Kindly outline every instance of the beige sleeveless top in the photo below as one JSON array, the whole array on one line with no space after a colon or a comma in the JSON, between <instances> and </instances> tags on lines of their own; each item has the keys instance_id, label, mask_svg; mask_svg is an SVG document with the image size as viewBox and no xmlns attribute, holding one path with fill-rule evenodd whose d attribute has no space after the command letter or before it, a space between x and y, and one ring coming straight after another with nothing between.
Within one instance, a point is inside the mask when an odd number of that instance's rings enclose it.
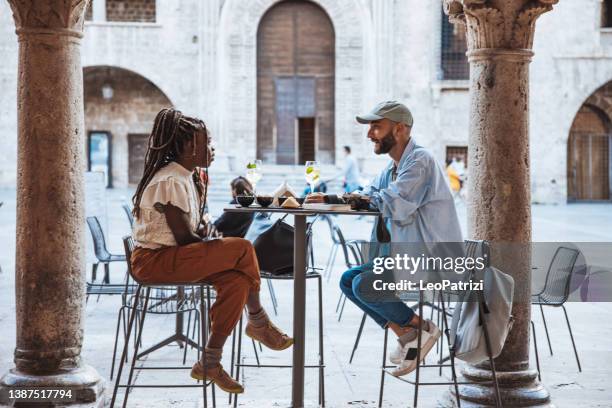
<instances>
[{"instance_id":1,"label":"beige sleeveless top","mask_svg":"<svg viewBox=\"0 0 612 408\"><path fill-rule=\"evenodd\" d=\"M200 219L199 210L201 203L191 172L176 162L171 162L156 173L143 192L140 204L140 217L135 218L132 233L135 245L143 248L156 249L168 246L178 246L166 219L165 214L154 208L157 203L164 205L171 204L189 215L191 229L196 233Z\"/></svg>"}]
</instances>

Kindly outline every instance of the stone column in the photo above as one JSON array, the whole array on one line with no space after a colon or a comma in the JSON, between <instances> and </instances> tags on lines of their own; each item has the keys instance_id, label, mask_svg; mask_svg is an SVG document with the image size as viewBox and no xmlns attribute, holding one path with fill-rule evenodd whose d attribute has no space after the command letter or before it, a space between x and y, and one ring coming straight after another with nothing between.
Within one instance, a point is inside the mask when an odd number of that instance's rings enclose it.
<instances>
[{"instance_id":1,"label":"stone column","mask_svg":"<svg viewBox=\"0 0 612 408\"><path fill-rule=\"evenodd\" d=\"M557 0L444 0L444 7L452 22L466 24L470 67L470 103L468 237L489 240L492 245L492 264L514 277L515 289L513 309L514 324L501 354L495 361L504 407L546 406L550 405L550 396L544 387L537 382L537 372L529 367L530 311L530 284L531 274L529 245L531 237L529 150L529 64L533 55L532 48L536 18L550 10ZM459 387L463 406L494 406L494 390L492 386L472 386ZM468 380L491 380L491 373L488 363L475 366L468 366L462 373Z\"/></svg>"},{"instance_id":2,"label":"stone column","mask_svg":"<svg viewBox=\"0 0 612 408\"><path fill-rule=\"evenodd\" d=\"M83 338L85 274L84 229L84 115L82 69L80 57L80 40L82 36L84 13L88 0L9 0L13 13L19 39L17 197L16 256L16 304L17 338L14 356L15 367L0 380L0 405L5 402L10 390L26 387L71 389L73 397L71 404L92 407L102 406L104 383L94 369L84 364L80 357Z\"/></svg>"}]
</instances>

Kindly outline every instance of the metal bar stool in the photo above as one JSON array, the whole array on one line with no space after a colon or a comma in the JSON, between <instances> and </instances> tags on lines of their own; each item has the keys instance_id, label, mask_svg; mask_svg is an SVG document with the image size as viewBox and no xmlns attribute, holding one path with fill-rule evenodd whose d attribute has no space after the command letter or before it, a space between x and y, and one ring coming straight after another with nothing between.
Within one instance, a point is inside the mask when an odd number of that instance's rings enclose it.
<instances>
[{"instance_id":1,"label":"metal bar stool","mask_svg":"<svg viewBox=\"0 0 612 408\"><path fill-rule=\"evenodd\" d=\"M140 282L133 276L130 263L128 263L128 273L138 284L133 300L133 305L140 305L142 301L141 296L143 287L145 291L144 298L144 303L140 308L140 317L134 345L134 350L131 361L127 384L121 384L121 377L124 365L127 360L128 348L130 344L128 340L131 336L134 325L135 318L139 311L135 310L130 314L126 337L119 365L110 406L114 407L116 401L119 388L125 388L125 395L122 407L126 407L131 388L201 388L205 407L208 407L207 387L212 384L212 402L214 407L216 405L214 384L204 381L200 384L180 384L176 385L166 384L137 385L132 383L134 372L139 354L138 350L140 346L143 328L146 315L149 310L149 303L151 296L151 289L168 286L170 287L179 286L197 286L199 289L199 313L202 344L205 344L208 332L206 308L206 303L204 297L204 291L207 290L208 295L210 289L205 283L194 285L190 282L178 282L155 284L148 284ZM123 238L126 257L130 260L133 247L133 242L132 237L128 236ZM192 369L188 366L150 367L139 366L138 369L143 370L147 369L154 370L166 369L169 370L179 370ZM200 351L198 348L198 358Z\"/></svg>"},{"instance_id":2,"label":"metal bar stool","mask_svg":"<svg viewBox=\"0 0 612 408\"><path fill-rule=\"evenodd\" d=\"M200 313L198 309L197 292L193 287L186 295L180 296L180 292L177 287L164 286L162 287L151 287L153 293L149 298L149 304L147 310L147 314L167 315L188 314L187 336L189 336L191 318L191 314L195 313L193 332L194 338L196 334L196 328L199 328L200 317ZM113 377L119 336L119 330L123 322L125 342L128 339L126 327L130 314L136 312L137 326L138 328L138 315L142 313L143 307L143 300L141 296L137 304L133 295L128 297L118 312L117 322L112 359L110 378L112 381ZM199 353L201 346L199 334L201 332L198 330L197 342L193 342L189 337L179 344L184 347L183 360L184 365L186 362L186 356L189 344L193 348L197 348ZM139 359L171 342L165 341L147 350L140 352L136 358ZM206 302L207 310L210 303L210 294L207 286L207 298Z\"/></svg>"},{"instance_id":3,"label":"metal bar stool","mask_svg":"<svg viewBox=\"0 0 612 408\"><path fill-rule=\"evenodd\" d=\"M420 353L421 349L421 330L418 330L417 343L417 363L415 373L415 380L399 377L395 377L401 381L411 384L415 387L413 407L417 407L419 386L445 386L452 385L454 388L457 407L461 408L458 386L463 385L492 383L495 390L495 406L499 408L503 407L492 350L487 323L484 317L480 319L482 325L489 364L492 374L491 381L482 382L466 381L458 381L455 364L455 339L451 337L451 331L448 322L445 303L444 292L439 290L438 294L441 307L442 325L442 331L447 340L449 354L448 358L440 358L439 364L423 364ZM447 367L451 368L451 381L429 382L421 382L420 377L420 368L440 368ZM396 366L386 364L388 336L388 329L385 329L381 370L381 376L378 406L382 408L385 374L392 374L387 370ZM488 241L465 240L466 256L475 258L477 253L486 254L485 259L490 260ZM486 300L482 291L477 291L476 296L479 307L479 315L484 316L485 312ZM423 292L419 290L419 316L423 316L423 307L424 303ZM473 268L468 275L468 282L473 275ZM450 364L442 363L450 359ZM455 295L456 293L448 292Z\"/></svg>"},{"instance_id":4,"label":"metal bar stool","mask_svg":"<svg viewBox=\"0 0 612 408\"><path fill-rule=\"evenodd\" d=\"M325 407L325 399L324 370L325 367L324 358L323 323L322 277L321 273L314 270L312 252L310 252L312 247L312 222L307 225L307 250L310 255L311 266L305 275L306 279L316 279L318 288L318 364L310 365L305 365L305 368L317 368L319 371L319 405ZM261 364L256 353L257 364L245 364L241 363L242 340L242 332L243 318L241 317L238 326L237 353L234 351L236 328L232 337L232 374L235 368L235 380L240 381L240 367L267 368L290 368L294 366L290 364L284 365L279 365ZM260 271L261 279L270 280L294 280L293 273L281 275L274 275L265 271ZM238 395L233 395L233 406L237 407ZM232 398L230 394L230 404Z\"/></svg>"}]
</instances>

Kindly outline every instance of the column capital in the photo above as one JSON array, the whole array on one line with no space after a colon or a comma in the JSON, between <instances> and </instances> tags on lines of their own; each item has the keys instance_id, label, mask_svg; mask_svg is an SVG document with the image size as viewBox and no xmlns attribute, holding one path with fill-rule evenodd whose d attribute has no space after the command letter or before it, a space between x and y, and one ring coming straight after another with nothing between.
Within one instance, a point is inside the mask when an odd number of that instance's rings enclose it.
<instances>
[{"instance_id":1,"label":"column capital","mask_svg":"<svg viewBox=\"0 0 612 408\"><path fill-rule=\"evenodd\" d=\"M12 10L16 28L17 35L32 34L45 34L66 35L80 38L83 34L83 27L85 10L90 0L7 0Z\"/></svg>"},{"instance_id":2,"label":"column capital","mask_svg":"<svg viewBox=\"0 0 612 408\"><path fill-rule=\"evenodd\" d=\"M466 24L468 51L474 51L484 49L509 49L532 50L533 40L535 29L535 22L540 15L551 10L559 0L444 0L444 11L453 23Z\"/></svg>"}]
</instances>

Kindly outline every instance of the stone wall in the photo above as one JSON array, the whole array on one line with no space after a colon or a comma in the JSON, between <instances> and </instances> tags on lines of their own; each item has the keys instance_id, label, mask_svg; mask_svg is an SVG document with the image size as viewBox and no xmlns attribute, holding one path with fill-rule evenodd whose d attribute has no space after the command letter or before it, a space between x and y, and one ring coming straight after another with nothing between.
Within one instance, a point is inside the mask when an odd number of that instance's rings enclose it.
<instances>
[{"instance_id":1,"label":"stone wall","mask_svg":"<svg viewBox=\"0 0 612 408\"><path fill-rule=\"evenodd\" d=\"M260 17L278 0L184 0L180 1L158 1L155 23L98 21L86 22L82 51L83 66L113 66L127 69L147 79L162 91L177 108L206 119L219 148L215 167L228 168L228 152L240 163L254 156L256 144L256 33ZM316 0L332 19L336 38L335 131L336 137L336 157L340 160L342 145L349 144L369 174L380 168L387 159L374 156L364 127L355 123L354 116L382 99L397 99L411 106L415 119L414 135L419 143L430 148L440 161L444 160L446 145L467 145L469 97L466 81L439 81L441 13L437 7L423 5L422 0ZM581 105L599 88L612 79L612 31L600 28L600 0L560 1L555 10L538 19L534 46L535 56L531 66L531 180L533 201L562 203L566 201L567 141L571 124ZM8 5L0 1L0 52L4 59L0 67L0 165L0 185L14 186L15 180L17 42Z\"/></svg>"},{"instance_id":2,"label":"stone wall","mask_svg":"<svg viewBox=\"0 0 612 408\"><path fill-rule=\"evenodd\" d=\"M612 31L600 28L601 0L577 0L569 2L560 1L551 13L547 13L538 19L534 45L535 56L531 65L530 126L532 200L536 202L563 203L567 201L567 146L571 125L582 104L598 89L612 79Z\"/></svg>"}]
</instances>

